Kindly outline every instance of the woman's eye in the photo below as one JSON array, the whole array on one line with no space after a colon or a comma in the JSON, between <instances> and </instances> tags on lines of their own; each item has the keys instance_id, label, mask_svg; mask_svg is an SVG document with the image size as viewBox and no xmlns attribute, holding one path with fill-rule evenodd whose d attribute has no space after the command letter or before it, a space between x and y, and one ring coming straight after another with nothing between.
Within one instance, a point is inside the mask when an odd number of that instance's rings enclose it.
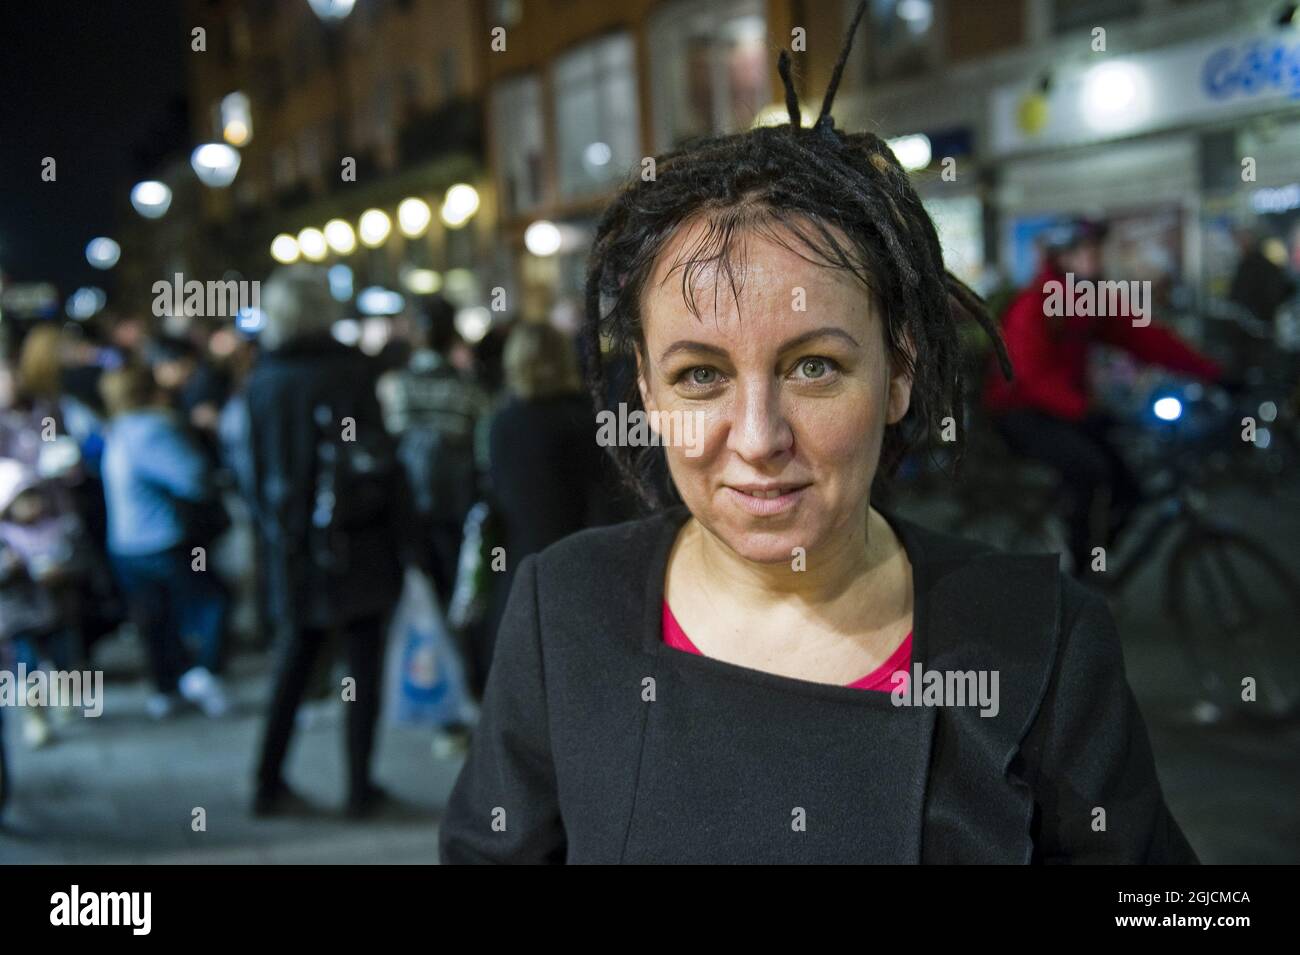
<instances>
[{"instance_id":1,"label":"woman's eye","mask_svg":"<svg viewBox=\"0 0 1300 955\"><path fill-rule=\"evenodd\" d=\"M796 367L798 376L809 380L814 380L823 378L830 374L833 370L831 362L827 359L818 357L809 357L801 360Z\"/></svg>"},{"instance_id":2,"label":"woman's eye","mask_svg":"<svg viewBox=\"0 0 1300 955\"><path fill-rule=\"evenodd\" d=\"M717 380L717 370L707 366L698 366L688 370L686 377L689 383L693 385L704 387L714 384Z\"/></svg>"}]
</instances>

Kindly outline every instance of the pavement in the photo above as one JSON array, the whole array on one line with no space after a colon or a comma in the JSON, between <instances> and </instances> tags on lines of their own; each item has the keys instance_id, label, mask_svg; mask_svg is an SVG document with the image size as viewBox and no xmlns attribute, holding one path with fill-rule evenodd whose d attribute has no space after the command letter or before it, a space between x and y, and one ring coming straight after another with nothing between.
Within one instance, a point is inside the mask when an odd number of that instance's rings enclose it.
<instances>
[{"instance_id":1,"label":"pavement","mask_svg":"<svg viewBox=\"0 0 1300 955\"><path fill-rule=\"evenodd\" d=\"M228 682L235 705L232 714L214 721L192 711L158 723L145 714L146 691L135 641L125 635L102 643L93 662L106 670L105 713L98 719L73 718L49 747L32 752L21 743L18 712L6 710L5 728L15 790L0 830L0 863L436 863L437 823L460 766L459 758L435 758L431 731L384 724L377 752L376 778L399 803L373 820L356 822L343 819L342 701L313 704L309 724L298 728L287 771L289 782L319 809L306 818L255 820L248 815L253 766L269 679L266 657L246 652L235 659ZM1187 716L1198 697L1170 623L1161 617L1157 559L1116 610L1124 641L1129 677L1146 719L1168 804L1205 863L1296 863L1300 857L1300 728L1233 723L1205 726ZM1300 508L1241 493L1220 506L1265 539L1294 566L1300 556ZM206 831L192 829L193 811L200 806L206 813ZM900 507L924 519L924 504ZM1294 621L1290 639L1300 639L1300 621Z\"/></svg>"},{"instance_id":2,"label":"pavement","mask_svg":"<svg viewBox=\"0 0 1300 955\"><path fill-rule=\"evenodd\" d=\"M287 782L313 805L310 814L299 818L253 819L248 812L264 701L269 693L269 663L262 654L237 656L227 680L234 706L227 716L211 720L194 709L158 723L145 714L148 686L139 678L135 641L124 635L97 649L95 664L106 668L104 715L94 719L75 717L57 731L57 742L33 752L21 743L18 710L6 710L6 730L14 791L0 831L0 863L436 863L437 818L458 773L460 758L438 759L431 753L431 730L384 725L377 750L376 777L395 799L374 819L360 822L344 819L343 701L312 703L300 719L287 766ZM195 832L193 822L195 809L204 809L207 829Z\"/></svg>"}]
</instances>

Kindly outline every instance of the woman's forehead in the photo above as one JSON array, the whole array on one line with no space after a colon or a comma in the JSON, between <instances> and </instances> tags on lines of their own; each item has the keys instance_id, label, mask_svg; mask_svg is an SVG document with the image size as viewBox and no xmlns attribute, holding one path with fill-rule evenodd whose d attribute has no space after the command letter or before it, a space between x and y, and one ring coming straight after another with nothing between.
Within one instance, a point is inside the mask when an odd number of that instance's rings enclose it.
<instances>
[{"instance_id":1,"label":"woman's forehead","mask_svg":"<svg viewBox=\"0 0 1300 955\"><path fill-rule=\"evenodd\" d=\"M822 320L837 312L863 326L871 320L871 296L861 280L849 270L814 259L815 251L804 247L795 232L785 235L778 224L769 228L746 227L724 236L709 221L698 219L682 227L666 244L657 258L644 292L643 317L652 324L655 317L704 318L742 317L748 313L790 317L794 325L811 311Z\"/></svg>"}]
</instances>

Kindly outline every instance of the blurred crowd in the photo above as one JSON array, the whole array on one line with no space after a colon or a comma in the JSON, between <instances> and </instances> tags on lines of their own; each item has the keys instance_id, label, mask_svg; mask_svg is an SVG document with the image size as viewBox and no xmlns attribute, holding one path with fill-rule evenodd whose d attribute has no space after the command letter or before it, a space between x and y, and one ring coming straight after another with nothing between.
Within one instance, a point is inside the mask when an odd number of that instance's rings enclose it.
<instances>
[{"instance_id":1,"label":"blurred crowd","mask_svg":"<svg viewBox=\"0 0 1300 955\"><path fill-rule=\"evenodd\" d=\"M339 312L322 269L294 264L263 282L257 323L193 319L182 334L166 333L149 317L116 314L96 323L35 323L9 340L0 378L0 668L83 670L107 636L138 640L151 688L147 713L162 720L188 707L221 719L232 707L227 664L233 652L270 651L273 672L255 771L252 813L290 811L299 800L284 782L284 765L304 701L336 695L335 667L345 674L348 813L365 816L386 799L370 775L391 623L412 570L431 585L439 625L450 637L471 701L481 697L491 662L493 636L516 570L524 558L574 531L635 516L635 503L620 490L610 460L594 441L594 407L582 384L580 343L548 323L514 322L471 344L458 333L451 304L435 295L408 302L382 347L364 351L337 336ZM1099 501L1107 508L1101 538L1110 544L1137 502L1136 481L1106 431L1106 414L1089 390L1087 366L1092 344L1115 344L1142 361L1233 387L1234 373L1165 330L1118 321L1047 321L1043 304L1046 286L1067 276L1100 280L1103 227L1082 219L1042 246L1042 271L1027 288L1006 296L997 308L1016 379L1007 383L991 358L980 397L984 413L1016 454L1054 467L1070 492L1069 551L1079 569L1097 538ZM1232 297L1262 322L1270 321L1296 285L1245 237ZM20 736L33 748L46 744L63 714L59 707L22 708ZM441 742L462 749L470 728L455 719L441 727ZM630 367L613 364L608 405L632 384Z\"/></svg>"},{"instance_id":2,"label":"blurred crowd","mask_svg":"<svg viewBox=\"0 0 1300 955\"><path fill-rule=\"evenodd\" d=\"M219 719L231 710L228 662L233 652L269 650L274 671L255 777L254 814L291 810L298 799L284 783L283 768L303 701L337 694L335 664L345 676L348 813L365 816L385 799L370 773L389 627L409 568L432 584L443 626L453 637L470 698L481 697L492 655L492 636L518 562L568 533L632 515L592 434L594 410L582 384L575 340L547 324L517 323L471 345L457 333L451 304L432 295L393 318L388 341L374 355L337 340L338 310L321 270L301 264L283 268L262 284L262 312L255 332L226 321L192 320L183 335L165 334L149 319L121 314L96 326L37 323L15 342L0 366L0 651L3 668L85 670L104 638L138 639L151 687L147 713L159 720L191 707ZM21 736L32 747L44 746L65 714L55 707L22 708ZM442 727L443 742L462 748L469 727L456 723Z\"/></svg>"}]
</instances>

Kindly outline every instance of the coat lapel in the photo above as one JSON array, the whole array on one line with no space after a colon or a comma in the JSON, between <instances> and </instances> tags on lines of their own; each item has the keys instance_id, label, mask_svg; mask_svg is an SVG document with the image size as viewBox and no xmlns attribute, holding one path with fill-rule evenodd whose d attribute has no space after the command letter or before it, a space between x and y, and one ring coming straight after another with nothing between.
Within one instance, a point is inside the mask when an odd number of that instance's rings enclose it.
<instances>
[{"instance_id":1,"label":"coat lapel","mask_svg":"<svg viewBox=\"0 0 1300 955\"><path fill-rule=\"evenodd\" d=\"M1060 593L1057 555L1009 555L923 529L909 522L890 518L912 557L917 604L913 662L947 680L947 675L971 673L991 687L996 673L996 707L946 705L938 709L927 790L923 862L1029 862L1032 851L1032 793L1015 775L1018 751L1046 694L1056 653Z\"/></svg>"}]
</instances>

